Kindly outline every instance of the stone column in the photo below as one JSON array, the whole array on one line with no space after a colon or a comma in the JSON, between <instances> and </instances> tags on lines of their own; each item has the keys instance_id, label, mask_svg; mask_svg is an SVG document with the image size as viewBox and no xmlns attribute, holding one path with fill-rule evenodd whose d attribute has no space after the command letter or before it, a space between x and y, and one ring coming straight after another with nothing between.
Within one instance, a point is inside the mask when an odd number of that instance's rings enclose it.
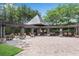
<instances>
[{"instance_id":1,"label":"stone column","mask_svg":"<svg viewBox=\"0 0 79 59\"><path fill-rule=\"evenodd\" d=\"M77 23L75 29L76 30L75 34L76 35L74 36L79 38L79 27Z\"/></svg>"},{"instance_id":2,"label":"stone column","mask_svg":"<svg viewBox=\"0 0 79 59\"><path fill-rule=\"evenodd\" d=\"M2 43L6 41L5 36L5 26L0 26L0 43Z\"/></svg>"},{"instance_id":3,"label":"stone column","mask_svg":"<svg viewBox=\"0 0 79 59\"><path fill-rule=\"evenodd\" d=\"M47 36L50 36L50 28L47 28Z\"/></svg>"},{"instance_id":4,"label":"stone column","mask_svg":"<svg viewBox=\"0 0 79 59\"><path fill-rule=\"evenodd\" d=\"M32 34L34 34L34 28L32 28L31 31Z\"/></svg>"},{"instance_id":5,"label":"stone column","mask_svg":"<svg viewBox=\"0 0 79 59\"><path fill-rule=\"evenodd\" d=\"M41 28L38 28L37 31L37 35L40 36L40 32Z\"/></svg>"},{"instance_id":6,"label":"stone column","mask_svg":"<svg viewBox=\"0 0 79 59\"><path fill-rule=\"evenodd\" d=\"M5 26L3 26L3 37L5 37Z\"/></svg>"},{"instance_id":7,"label":"stone column","mask_svg":"<svg viewBox=\"0 0 79 59\"><path fill-rule=\"evenodd\" d=\"M78 35L78 28L76 26L76 33L74 34Z\"/></svg>"},{"instance_id":8,"label":"stone column","mask_svg":"<svg viewBox=\"0 0 79 59\"><path fill-rule=\"evenodd\" d=\"M2 26L0 26L0 37L1 39L3 35L2 34Z\"/></svg>"},{"instance_id":9,"label":"stone column","mask_svg":"<svg viewBox=\"0 0 79 59\"><path fill-rule=\"evenodd\" d=\"M64 29L60 28L60 32L59 36L63 36L63 30Z\"/></svg>"},{"instance_id":10,"label":"stone column","mask_svg":"<svg viewBox=\"0 0 79 59\"><path fill-rule=\"evenodd\" d=\"M79 35L79 27L77 27L76 30L76 35Z\"/></svg>"},{"instance_id":11,"label":"stone column","mask_svg":"<svg viewBox=\"0 0 79 59\"><path fill-rule=\"evenodd\" d=\"M76 27L76 30L75 37L79 38L79 27Z\"/></svg>"},{"instance_id":12,"label":"stone column","mask_svg":"<svg viewBox=\"0 0 79 59\"><path fill-rule=\"evenodd\" d=\"M37 36L39 32L39 31L38 27L37 30Z\"/></svg>"},{"instance_id":13,"label":"stone column","mask_svg":"<svg viewBox=\"0 0 79 59\"><path fill-rule=\"evenodd\" d=\"M22 26L21 30L21 34L19 35L24 36L25 30Z\"/></svg>"},{"instance_id":14,"label":"stone column","mask_svg":"<svg viewBox=\"0 0 79 59\"><path fill-rule=\"evenodd\" d=\"M3 38L5 37L5 26L0 26L0 37Z\"/></svg>"},{"instance_id":15,"label":"stone column","mask_svg":"<svg viewBox=\"0 0 79 59\"><path fill-rule=\"evenodd\" d=\"M34 28L32 28L31 31L31 36L34 36Z\"/></svg>"},{"instance_id":16,"label":"stone column","mask_svg":"<svg viewBox=\"0 0 79 59\"><path fill-rule=\"evenodd\" d=\"M34 28L32 28L31 31L32 34L34 34Z\"/></svg>"},{"instance_id":17,"label":"stone column","mask_svg":"<svg viewBox=\"0 0 79 59\"><path fill-rule=\"evenodd\" d=\"M79 26L78 28L78 36L79 34Z\"/></svg>"},{"instance_id":18,"label":"stone column","mask_svg":"<svg viewBox=\"0 0 79 59\"><path fill-rule=\"evenodd\" d=\"M25 31L25 29L23 28L21 28L21 33L24 33Z\"/></svg>"},{"instance_id":19,"label":"stone column","mask_svg":"<svg viewBox=\"0 0 79 59\"><path fill-rule=\"evenodd\" d=\"M2 35L3 37L2 32L2 26L0 26L0 42L1 44L3 42Z\"/></svg>"},{"instance_id":20,"label":"stone column","mask_svg":"<svg viewBox=\"0 0 79 59\"><path fill-rule=\"evenodd\" d=\"M3 42L6 42L6 39L5 34L6 36L5 30L5 26L3 26L3 40L4 38Z\"/></svg>"}]
</instances>

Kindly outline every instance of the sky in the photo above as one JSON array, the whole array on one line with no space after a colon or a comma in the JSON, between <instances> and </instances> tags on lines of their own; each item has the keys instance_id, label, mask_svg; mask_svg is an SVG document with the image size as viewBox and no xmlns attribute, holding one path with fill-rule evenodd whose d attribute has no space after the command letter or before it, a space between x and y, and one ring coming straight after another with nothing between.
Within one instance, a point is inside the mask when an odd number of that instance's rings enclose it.
<instances>
[{"instance_id":1,"label":"sky","mask_svg":"<svg viewBox=\"0 0 79 59\"><path fill-rule=\"evenodd\" d=\"M30 7L35 10L38 10L41 15L41 16L45 16L47 10L53 9L57 7L59 4L57 3L20 3L16 5L21 6L19 5L24 4L29 7Z\"/></svg>"}]
</instances>

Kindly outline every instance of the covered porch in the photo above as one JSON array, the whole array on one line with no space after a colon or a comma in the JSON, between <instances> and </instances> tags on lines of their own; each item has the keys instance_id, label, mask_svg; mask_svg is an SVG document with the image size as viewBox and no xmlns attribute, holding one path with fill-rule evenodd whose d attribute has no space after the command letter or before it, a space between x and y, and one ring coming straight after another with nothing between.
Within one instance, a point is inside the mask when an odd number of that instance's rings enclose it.
<instances>
[{"instance_id":1,"label":"covered porch","mask_svg":"<svg viewBox=\"0 0 79 59\"><path fill-rule=\"evenodd\" d=\"M50 25L47 23L43 21L45 20L41 20L43 19L39 17L41 16L36 15L38 16L35 16L32 20L27 23L22 24L12 23L4 22L0 22L0 37L2 42L4 37L5 38L6 38L7 32L6 33L6 28L9 28L7 27L12 28L10 29L14 31L9 33L9 34L14 33L12 34L18 33L22 35L24 33L26 33L26 35L35 36L72 36L79 37L79 24L63 25ZM16 27L16 31L15 29ZM18 31L17 32L17 30L18 30Z\"/></svg>"}]
</instances>

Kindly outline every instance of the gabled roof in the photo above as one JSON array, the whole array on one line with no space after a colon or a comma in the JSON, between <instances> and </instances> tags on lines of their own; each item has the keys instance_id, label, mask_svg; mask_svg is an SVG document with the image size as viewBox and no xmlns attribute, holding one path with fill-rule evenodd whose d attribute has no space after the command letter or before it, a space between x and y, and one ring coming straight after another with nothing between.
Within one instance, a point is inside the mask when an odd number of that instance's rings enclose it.
<instances>
[{"instance_id":1,"label":"gabled roof","mask_svg":"<svg viewBox=\"0 0 79 59\"><path fill-rule=\"evenodd\" d=\"M30 25L47 25L43 19L42 21L42 18L38 15L37 15L27 23L25 24Z\"/></svg>"}]
</instances>

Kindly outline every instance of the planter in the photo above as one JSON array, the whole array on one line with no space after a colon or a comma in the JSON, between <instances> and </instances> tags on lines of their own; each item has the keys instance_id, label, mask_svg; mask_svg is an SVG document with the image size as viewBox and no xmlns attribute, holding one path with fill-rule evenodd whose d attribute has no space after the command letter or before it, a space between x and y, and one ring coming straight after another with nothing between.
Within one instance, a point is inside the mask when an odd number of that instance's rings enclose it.
<instances>
[{"instance_id":1,"label":"planter","mask_svg":"<svg viewBox=\"0 0 79 59\"><path fill-rule=\"evenodd\" d=\"M67 32L64 32L64 36L67 36Z\"/></svg>"},{"instance_id":2,"label":"planter","mask_svg":"<svg viewBox=\"0 0 79 59\"><path fill-rule=\"evenodd\" d=\"M79 35L75 35L76 38L79 38Z\"/></svg>"},{"instance_id":3,"label":"planter","mask_svg":"<svg viewBox=\"0 0 79 59\"><path fill-rule=\"evenodd\" d=\"M47 36L50 36L50 34L47 34Z\"/></svg>"},{"instance_id":4,"label":"planter","mask_svg":"<svg viewBox=\"0 0 79 59\"><path fill-rule=\"evenodd\" d=\"M55 33L50 33L50 36L55 36Z\"/></svg>"},{"instance_id":5,"label":"planter","mask_svg":"<svg viewBox=\"0 0 79 59\"><path fill-rule=\"evenodd\" d=\"M68 32L68 36L72 36L72 33L70 32Z\"/></svg>"}]
</instances>

